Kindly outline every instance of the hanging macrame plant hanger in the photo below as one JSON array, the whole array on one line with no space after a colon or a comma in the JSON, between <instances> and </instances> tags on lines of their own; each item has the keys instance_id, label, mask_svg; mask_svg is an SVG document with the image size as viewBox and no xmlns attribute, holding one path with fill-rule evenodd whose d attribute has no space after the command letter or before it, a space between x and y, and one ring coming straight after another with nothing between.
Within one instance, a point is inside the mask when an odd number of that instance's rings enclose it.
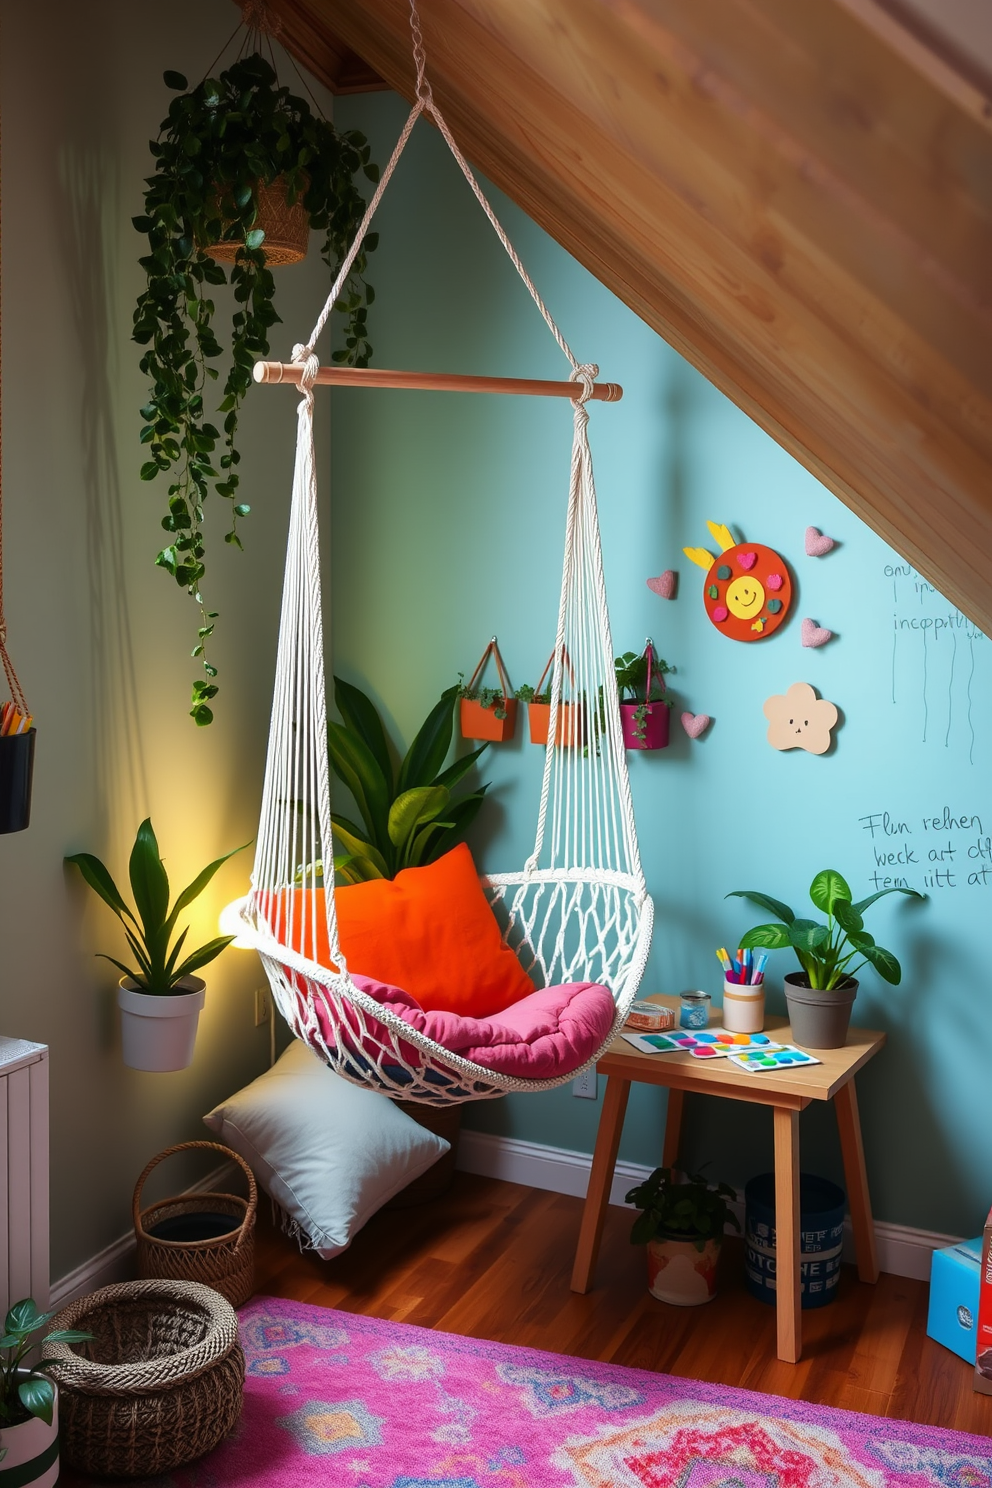
<instances>
[{"instance_id":1,"label":"hanging macrame plant hanger","mask_svg":"<svg viewBox=\"0 0 992 1488\"><path fill-rule=\"evenodd\" d=\"M534 850L520 871L490 875L481 880L510 945L537 986L593 981L611 989L616 1007L613 1025L601 1048L580 1068L593 1064L624 1022L638 989L650 948L653 912L639 857L618 703L588 428L588 402L616 400L622 389L596 382L598 367L577 361L538 293L444 122L425 77L424 50L415 3L410 4L417 79L416 100L308 342L295 347L292 364L258 363L256 381L296 383L302 392L271 723L251 892L239 909L239 942L258 949L281 1012L297 1036L306 1041L343 1077L399 1097L437 1105L499 1096L509 1091L542 1091L575 1077L579 1069L549 1080L519 1078L492 1071L444 1048L354 984L341 950L335 910L313 428L314 386L319 383L533 393L571 398L574 424L563 566L548 736ZM567 382L544 382L320 366L314 349L419 115L431 115L571 368ZM557 742L565 656L569 658L569 699L582 702L587 719L585 748Z\"/></svg>"}]
</instances>

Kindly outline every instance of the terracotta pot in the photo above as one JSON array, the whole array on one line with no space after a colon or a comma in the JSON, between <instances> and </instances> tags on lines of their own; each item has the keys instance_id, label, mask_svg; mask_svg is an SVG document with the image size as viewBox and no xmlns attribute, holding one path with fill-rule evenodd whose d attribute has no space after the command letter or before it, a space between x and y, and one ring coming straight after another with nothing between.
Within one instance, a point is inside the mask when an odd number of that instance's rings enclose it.
<instances>
[{"instance_id":1,"label":"terracotta pot","mask_svg":"<svg viewBox=\"0 0 992 1488\"><path fill-rule=\"evenodd\" d=\"M709 1301L716 1295L716 1271L721 1241L717 1236L704 1241L702 1250L692 1241L658 1237L647 1242L648 1287L651 1295L671 1305L682 1306L700 1305Z\"/></svg>"},{"instance_id":2,"label":"terracotta pot","mask_svg":"<svg viewBox=\"0 0 992 1488\"><path fill-rule=\"evenodd\" d=\"M809 987L806 973L789 973L783 980L793 1040L799 1046L813 1050L825 1050L843 1047L846 1043L852 1008L859 986L857 980L852 978L831 991L816 990Z\"/></svg>"},{"instance_id":3,"label":"terracotta pot","mask_svg":"<svg viewBox=\"0 0 992 1488\"><path fill-rule=\"evenodd\" d=\"M59 1476L58 1391L57 1386L51 1426L35 1417L12 1426L4 1426L0 1432L0 1445L5 1451L0 1468L0 1481L17 1484L21 1488L52 1488Z\"/></svg>"},{"instance_id":4,"label":"terracotta pot","mask_svg":"<svg viewBox=\"0 0 992 1488\"><path fill-rule=\"evenodd\" d=\"M36 731L32 726L25 734L0 736L0 834L11 833L26 829L30 821L31 797Z\"/></svg>"},{"instance_id":5,"label":"terracotta pot","mask_svg":"<svg viewBox=\"0 0 992 1488\"><path fill-rule=\"evenodd\" d=\"M584 710L581 704L571 703L560 703L558 713L555 741L556 745L572 746L585 743L585 729ZM535 744L547 745L550 725L551 704L531 701L528 705L528 718L530 741Z\"/></svg>"},{"instance_id":6,"label":"terracotta pot","mask_svg":"<svg viewBox=\"0 0 992 1488\"><path fill-rule=\"evenodd\" d=\"M649 703L620 703L620 711L624 744L627 749L658 750L667 747L669 743L670 710L666 703L656 701ZM643 721L638 725L638 709L644 709Z\"/></svg>"},{"instance_id":7,"label":"terracotta pot","mask_svg":"<svg viewBox=\"0 0 992 1488\"><path fill-rule=\"evenodd\" d=\"M462 698L460 702L460 724L462 736L474 740L486 740L492 742L505 742L513 737L516 725L517 699L504 697L505 718L497 718L494 707L484 707L479 701Z\"/></svg>"},{"instance_id":8,"label":"terracotta pot","mask_svg":"<svg viewBox=\"0 0 992 1488\"><path fill-rule=\"evenodd\" d=\"M122 978L119 985L118 1002L121 1012L123 1061L128 1067L148 1072L172 1072L187 1068L192 1063L199 1016L205 1002L205 982L198 977L188 976L176 985L182 990L172 995L159 995L145 992L130 978Z\"/></svg>"},{"instance_id":9,"label":"terracotta pot","mask_svg":"<svg viewBox=\"0 0 992 1488\"><path fill-rule=\"evenodd\" d=\"M267 267L281 267L299 262L306 258L309 235L309 219L301 198L292 206L287 205L285 177L280 176L268 185L260 181L256 183L257 212L255 226L266 233L261 246L265 254ZM207 250L214 260L234 263L240 244L234 241L222 241L208 245Z\"/></svg>"}]
</instances>

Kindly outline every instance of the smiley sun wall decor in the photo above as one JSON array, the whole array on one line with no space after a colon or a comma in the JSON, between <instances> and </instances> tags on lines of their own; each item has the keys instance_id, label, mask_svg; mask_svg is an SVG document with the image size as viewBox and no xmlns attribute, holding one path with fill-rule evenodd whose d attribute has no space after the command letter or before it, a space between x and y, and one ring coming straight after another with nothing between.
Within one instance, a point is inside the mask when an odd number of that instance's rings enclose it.
<instances>
[{"instance_id":1,"label":"smiley sun wall decor","mask_svg":"<svg viewBox=\"0 0 992 1488\"><path fill-rule=\"evenodd\" d=\"M690 560L706 571L703 591L704 605L711 621L722 634L739 641L756 641L776 631L787 616L792 600L792 585L788 568L779 554L764 545L752 543L736 543L726 525L707 522L708 528L722 550L716 560L707 549L686 547L682 550Z\"/></svg>"},{"instance_id":2,"label":"smiley sun wall decor","mask_svg":"<svg viewBox=\"0 0 992 1488\"><path fill-rule=\"evenodd\" d=\"M767 738L770 745L779 750L802 749L818 755L823 754L828 750L832 741L831 732L838 722L838 710L832 702L818 697L813 687L802 681L791 685L784 695L772 695L762 706L769 723Z\"/></svg>"}]
</instances>

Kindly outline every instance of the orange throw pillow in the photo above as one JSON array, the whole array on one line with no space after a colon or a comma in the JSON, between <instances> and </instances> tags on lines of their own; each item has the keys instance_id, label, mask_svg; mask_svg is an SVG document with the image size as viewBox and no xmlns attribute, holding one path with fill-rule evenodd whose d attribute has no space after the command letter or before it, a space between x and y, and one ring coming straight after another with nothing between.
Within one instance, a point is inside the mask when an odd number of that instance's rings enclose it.
<instances>
[{"instance_id":1,"label":"orange throw pillow","mask_svg":"<svg viewBox=\"0 0 992 1488\"><path fill-rule=\"evenodd\" d=\"M499 925L480 884L469 848L462 843L431 865L403 870L392 880L379 879L335 890L340 943L350 971L404 989L427 1011L449 1011L466 1017L487 1018L530 995L536 989L512 950L503 944ZM317 907L317 962L330 964L321 902Z\"/></svg>"}]
</instances>

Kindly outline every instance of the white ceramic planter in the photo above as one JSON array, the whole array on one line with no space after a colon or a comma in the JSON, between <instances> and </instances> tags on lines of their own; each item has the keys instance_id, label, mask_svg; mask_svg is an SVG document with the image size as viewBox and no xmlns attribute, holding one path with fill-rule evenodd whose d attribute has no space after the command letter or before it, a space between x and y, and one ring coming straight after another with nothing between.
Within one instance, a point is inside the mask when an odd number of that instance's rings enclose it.
<instances>
[{"instance_id":1,"label":"white ceramic planter","mask_svg":"<svg viewBox=\"0 0 992 1488\"><path fill-rule=\"evenodd\" d=\"M123 978L119 984L118 1001L121 1012L123 1059L127 1066L141 1071L168 1072L185 1069L192 1063L199 1016L205 1001L205 982L196 976L188 976L176 985L184 990L171 995L162 996L143 992L131 978Z\"/></svg>"},{"instance_id":2,"label":"white ceramic planter","mask_svg":"<svg viewBox=\"0 0 992 1488\"><path fill-rule=\"evenodd\" d=\"M59 1473L58 1415L58 1395L56 1390L52 1425L34 1417L17 1425L0 1429L0 1446L6 1451L0 1463L0 1484L17 1485L17 1488L53 1488Z\"/></svg>"},{"instance_id":3,"label":"white ceramic planter","mask_svg":"<svg viewBox=\"0 0 992 1488\"><path fill-rule=\"evenodd\" d=\"M691 1241L656 1238L646 1243L649 1292L661 1301L678 1306L691 1306L706 1303L716 1295L716 1268L720 1250L720 1240L715 1238L705 1241L702 1251Z\"/></svg>"},{"instance_id":4,"label":"white ceramic planter","mask_svg":"<svg viewBox=\"0 0 992 1488\"><path fill-rule=\"evenodd\" d=\"M763 1029L765 1009L764 987L733 983L725 980L724 987L722 1016L723 1026L727 1031L744 1034L758 1033Z\"/></svg>"}]
</instances>

